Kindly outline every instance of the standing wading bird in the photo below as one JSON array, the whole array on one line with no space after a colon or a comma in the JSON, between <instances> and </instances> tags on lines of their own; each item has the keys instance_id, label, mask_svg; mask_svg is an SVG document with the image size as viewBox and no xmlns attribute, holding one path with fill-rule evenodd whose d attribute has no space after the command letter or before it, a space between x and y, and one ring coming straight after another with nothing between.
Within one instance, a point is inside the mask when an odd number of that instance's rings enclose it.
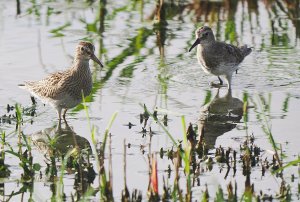
<instances>
[{"instance_id":1,"label":"standing wading bird","mask_svg":"<svg viewBox=\"0 0 300 202\"><path fill-rule=\"evenodd\" d=\"M70 108L72 108L79 104L82 100L82 95L87 96L91 93L92 87L92 77L91 72L89 66L89 60L91 59L103 67L102 63L100 61L94 54L95 49L94 45L88 42L82 42L77 45L74 60L72 66L68 69L64 71L51 74L44 79L37 81L28 81L24 84L20 84L19 86L29 91L33 95L39 99L44 103L50 104L54 108L57 110L59 120L61 120L61 115L62 109L64 109L63 116L64 120L67 110Z\"/></svg>"},{"instance_id":2,"label":"standing wading bird","mask_svg":"<svg viewBox=\"0 0 300 202\"><path fill-rule=\"evenodd\" d=\"M220 84L216 86L222 86L223 82L220 76L225 76L228 85L228 89L231 89L232 74L238 70L238 65L243 61L245 57L251 53L252 49L247 47L247 45L242 46L238 47L228 44L221 42L216 41L213 32L209 26L203 26L196 31L196 40L189 50L189 53L197 45L197 56L198 60L201 65L204 72L218 76Z\"/></svg>"}]
</instances>

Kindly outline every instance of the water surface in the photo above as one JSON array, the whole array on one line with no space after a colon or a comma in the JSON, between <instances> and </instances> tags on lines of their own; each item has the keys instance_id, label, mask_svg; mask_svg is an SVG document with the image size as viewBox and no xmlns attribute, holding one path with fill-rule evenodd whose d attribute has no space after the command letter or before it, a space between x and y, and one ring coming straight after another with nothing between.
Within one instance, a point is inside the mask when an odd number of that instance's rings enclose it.
<instances>
[{"instance_id":1,"label":"water surface","mask_svg":"<svg viewBox=\"0 0 300 202\"><path fill-rule=\"evenodd\" d=\"M139 120L139 114L144 112L142 105L145 104L151 112L157 108L168 111L168 130L177 140L182 140L182 127L180 115L185 115L186 122L198 126L203 106L214 101L218 90L210 87L209 83L218 79L204 73L197 62L195 51L187 52L195 38L194 31L201 25L210 25L219 40L237 45L248 44L255 49L244 61L238 73L233 76L232 95L236 102L243 105L246 97L248 101L248 114L247 131L243 119L235 120L226 119L219 123L212 121L213 138L209 147L212 149L219 146L238 149L247 134L253 134L257 143L265 153L265 157L271 158L272 147L262 128L265 123L262 117L266 115L277 143L281 145L286 157L283 162L294 160L299 153L299 127L297 123L300 106L300 46L299 5L293 6L282 0L282 8L277 2L265 1L210 2L186 1L175 3L165 2L165 24L161 27L154 25L156 4L151 1L96 1L78 2L58 1L29 1L21 2L20 13L17 15L16 2L1 0L0 7L0 115L6 114L6 105L18 103L25 107L32 106L29 93L16 86L26 80L38 80L55 71L63 70L70 66L76 45L81 40L90 40L96 47L96 53L106 66L101 70L95 63L90 63L93 74L94 83L92 95L87 99L91 124L96 127L96 138L102 142L104 130L114 112L119 112L111 130L112 138L113 186L115 199L120 201L120 194L123 187L123 139L132 145L128 150L127 163L127 183L129 190L136 188L142 191L145 199L148 185L148 150L149 138L142 135L142 125ZM204 172L200 177L200 186L193 187L193 198L199 200L206 184L213 195L220 184L225 190L228 183L237 181L242 194L245 179L240 170L235 177L231 174L224 180L225 172L219 172L222 166L216 164L210 172ZM37 132L57 125L57 114L51 107L38 102L32 124L28 121L22 125L23 132L28 137ZM76 134L92 143L86 115L83 107L79 106L68 113L68 123ZM255 189L271 194L278 193L281 180L269 173L262 178L259 166L253 168L252 183L256 184ZM6 161L12 171L11 175L4 183L6 196L19 189L18 180L22 172L15 157L7 154ZM173 143L151 118L146 128L151 128L155 134L152 139L152 152L159 152L160 148L170 149ZM49 182L44 178L35 180L33 195L34 200L50 200L52 193ZM67 198L76 192L73 187L74 175L65 175L64 187ZM158 160L159 179L168 177L165 171L171 162L165 158ZM33 147L34 161L40 163L45 170L45 159L37 147ZM15 130L15 124L0 123L0 130L10 132ZM12 146L17 146L17 135L13 133L6 138ZM227 92L227 88L221 88L219 94L223 98ZM287 177L287 181L293 185L292 189L296 192L296 183ZM286 171L286 177L295 172L296 167ZM130 122L137 125L130 129L126 125ZM159 112L160 120L167 112ZM174 181L174 172L169 179L170 183ZM21 195L16 195L13 200L20 200ZM27 192L24 197L28 199L31 195ZM140 146L145 146L145 154ZM225 123L229 124L227 128L223 128ZM93 186L98 185L95 179Z\"/></svg>"}]
</instances>

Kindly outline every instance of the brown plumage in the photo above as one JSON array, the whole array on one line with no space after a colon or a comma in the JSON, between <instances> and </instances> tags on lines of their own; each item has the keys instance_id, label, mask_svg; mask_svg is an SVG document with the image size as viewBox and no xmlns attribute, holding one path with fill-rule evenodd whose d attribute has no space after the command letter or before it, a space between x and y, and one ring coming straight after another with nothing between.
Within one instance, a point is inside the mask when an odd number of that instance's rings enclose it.
<instances>
[{"instance_id":1,"label":"brown plumage","mask_svg":"<svg viewBox=\"0 0 300 202\"><path fill-rule=\"evenodd\" d=\"M238 65L243 61L246 56L250 54L252 50L245 45L241 47L237 47L233 45L224 43L225 42L220 42L216 41L213 33L211 29L207 26L203 26L196 31L196 40L192 46L189 50L190 52L197 45L197 56L198 60L201 65L203 70L207 73L212 74L218 76L221 86L223 83L220 76L225 76L228 85L228 89L232 88L231 87L231 82L232 74L238 70Z\"/></svg>"},{"instance_id":2,"label":"brown plumage","mask_svg":"<svg viewBox=\"0 0 300 202\"><path fill-rule=\"evenodd\" d=\"M60 120L61 118L61 113L62 109L65 109L63 116L65 120L65 115L67 110L74 107L79 104L82 100L82 92L86 97L91 93L92 87L92 79L91 72L89 66L89 60L91 59L98 63L100 66L104 66L94 54L95 47L91 43L87 42L80 42L77 46L74 59L72 66L68 69L64 71L58 72L51 74L46 78L39 81L27 81L24 85L20 85L20 87L24 88L31 92L34 96L38 98L43 102L49 104L56 109Z\"/></svg>"}]
</instances>

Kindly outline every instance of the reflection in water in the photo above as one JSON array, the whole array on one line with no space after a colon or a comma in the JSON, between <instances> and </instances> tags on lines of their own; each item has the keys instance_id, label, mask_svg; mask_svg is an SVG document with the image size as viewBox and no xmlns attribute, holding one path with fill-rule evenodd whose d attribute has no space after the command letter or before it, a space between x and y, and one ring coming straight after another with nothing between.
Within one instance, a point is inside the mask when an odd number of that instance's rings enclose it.
<instances>
[{"instance_id":1,"label":"reflection in water","mask_svg":"<svg viewBox=\"0 0 300 202\"><path fill-rule=\"evenodd\" d=\"M47 160L49 160L49 156L50 157L54 155L58 157L66 155L69 150L76 147L77 146L80 150L84 150L91 151L91 147L90 144L87 139L83 137L76 134L73 130L68 124L67 122L64 123L65 127L63 128L60 122L57 126L56 126L44 129L39 131L32 134L32 140L34 144L44 155Z\"/></svg>"},{"instance_id":2,"label":"reflection in water","mask_svg":"<svg viewBox=\"0 0 300 202\"><path fill-rule=\"evenodd\" d=\"M220 136L236 127L236 123L240 121L243 115L243 102L239 99L232 96L231 90L228 90L225 96L221 97L219 95L219 88L217 93L213 100L209 103L202 107L200 111L200 116L198 124L199 137L203 137L208 149L214 148L217 137Z\"/></svg>"},{"instance_id":3,"label":"reflection in water","mask_svg":"<svg viewBox=\"0 0 300 202\"><path fill-rule=\"evenodd\" d=\"M76 134L73 129L69 125L66 121L64 123L65 127L63 128L60 121L57 126L46 128L37 132L32 135L32 141L37 147L44 155L47 163L46 174L48 176L48 180L53 183L51 183L50 188L52 193L52 197L55 198L57 190L57 183L55 183L55 178L57 178L58 169L57 162L57 158L65 159L69 151L74 148L78 148L77 149L76 155L70 155L66 161L66 171L70 174L75 173L74 180L74 184L73 188L77 191L73 197L77 200L79 200L91 186L95 178L96 174L90 161L89 157L91 152L91 148L90 144L87 139Z\"/></svg>"}]
</instances>

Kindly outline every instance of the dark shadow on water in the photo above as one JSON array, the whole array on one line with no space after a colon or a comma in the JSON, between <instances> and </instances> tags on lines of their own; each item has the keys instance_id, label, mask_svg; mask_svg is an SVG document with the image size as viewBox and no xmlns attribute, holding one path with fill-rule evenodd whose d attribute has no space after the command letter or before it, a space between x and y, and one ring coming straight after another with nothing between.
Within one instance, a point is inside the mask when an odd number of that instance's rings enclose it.
<instances>
[{"instance_id":1,"label":"dark shadow on water","mask_svg":"<svg viewBox=\"0 0 300 202\"><path fill-rule=\"evenodd\" d=\"M240 121L243 115L243 103L240 99L233 97L231 91L227 91L226 95L220 98L219 92L219 88L217 93L213 100L204 106L200 110L200 116L198 124L199 137L203 137L208 149L214 148L217 137L218 137L229 131L230 131L236 127L236 123Z\"/></svg>"}]
</instances>

